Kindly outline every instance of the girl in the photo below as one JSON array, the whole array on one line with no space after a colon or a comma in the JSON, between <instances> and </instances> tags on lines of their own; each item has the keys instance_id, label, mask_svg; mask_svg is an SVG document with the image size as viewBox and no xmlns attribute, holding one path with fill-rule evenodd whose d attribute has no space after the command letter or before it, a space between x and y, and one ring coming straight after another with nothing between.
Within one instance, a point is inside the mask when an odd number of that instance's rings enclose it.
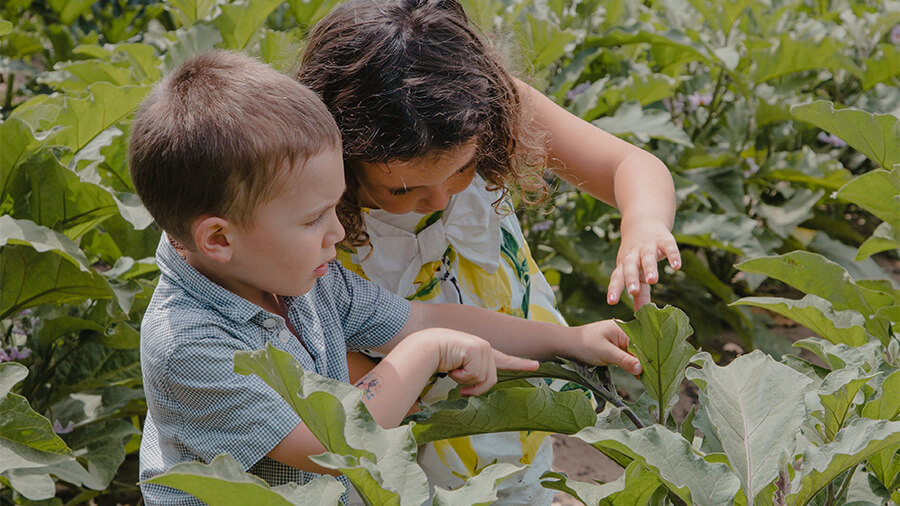
<instances>
[{"instance_id":1,"label":"girl","mask_svg":"<svg viewBox=\"0 0 900 506\"><path fill-rule=\"evenodd\" d=\"M555 306L553 292L533 260L507 195L511 189L529 203L548 194L542 173L552 160L554 173L597 198L620 208L622 241L608 290L608 303L616 304L624 288L635 298L635 308L649 300L649 286L658 280L657 261L666 256L672 268L680 268L679 250L671 233L675 204L673 181L665 165L652 155L602 131L562 109L533 88L512 77L470 24L460 4L454 0L354 0L335 9L312 31L296 78L321 95L342 131L347 189L339 209L349 248L338 254L345 267L411 300L470 304L531 319L566 324ZM501 433L462 438L429 444L419 454L432 485L453 489L494 460L530 466L501 483L497 492L503 504L551 504L553 492L541 487L539 476L550 469L553 451L546 433ZM422 394L425 405L442 399L454 384L439 380ZM373 365L359 355L350 358L351 377L360 375Z\"/></svg>"}]
</instances>

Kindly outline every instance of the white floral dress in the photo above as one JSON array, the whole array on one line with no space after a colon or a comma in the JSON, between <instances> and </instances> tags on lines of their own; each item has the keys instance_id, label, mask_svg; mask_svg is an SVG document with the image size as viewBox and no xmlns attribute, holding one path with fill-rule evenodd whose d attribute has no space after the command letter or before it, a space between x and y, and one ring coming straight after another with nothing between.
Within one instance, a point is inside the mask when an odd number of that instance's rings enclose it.
<instances>
[{"instance_id":1,"label":"white floral dress","mask_svg":"<svg viewBox=\"0 0 900 506\"><path fill-rule=\"evenodd\" d=\"M477 176L467 189L453 196L444 210L424 215L413 213L397 215L376 209L363 209L363 220L372 245L353 250L339 249L338 258L346 268L410 300L428 303L461 303L534 320L566 325L556 306L553 291L534 261L509 201L503 202L498 212L493 206L499 195L486 189L486 182ZM487 434L437 441L420 448L419 462L425 470L432 486L453 489L494 461L530 466L500 483L498 488L499 504L551 504L554 492L540 486L540 475L552 468L552 446L548 433L534 431ZM427 406L445 398L448 392L457 385L449 378L441 378L424 390L420 401ZM560 390L567 387L565 382L556 381L550 387Z\"/></svg>"}]
</instances>

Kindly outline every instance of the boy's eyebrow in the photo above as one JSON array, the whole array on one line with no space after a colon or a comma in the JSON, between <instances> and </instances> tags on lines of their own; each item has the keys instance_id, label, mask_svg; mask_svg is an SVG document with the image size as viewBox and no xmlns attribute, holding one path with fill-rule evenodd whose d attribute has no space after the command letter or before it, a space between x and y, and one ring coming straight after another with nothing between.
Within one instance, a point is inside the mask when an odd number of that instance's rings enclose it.
<instances>
[{"instance_id":1,"label":"boy's eyebrow","mask_svg":"<svg viewBox=\"0 0 900 506\"><path fill-rule=\"evenodd\" d=\"M321 214L332 207L335 207L340 201L343 196L343 191L340 196L333 202L328 202L316 208L308 213L308 216L317 216Z\"/></svg>"},{"instance_id":2,"label":"boy's eyebrow","mask_svg":"<svg viewBox=\"0 0 900 506\"><path fill-rule=\"evenodd\" d=\"M399 187L393 188L389 188L389 191L406 191L422 187L422 185L407 185L403 184L405 185ZM474 152L472 157L462 166L454 173L460 172L472 166L475 162L476 156Z\"/></svg>"}]
</instances>

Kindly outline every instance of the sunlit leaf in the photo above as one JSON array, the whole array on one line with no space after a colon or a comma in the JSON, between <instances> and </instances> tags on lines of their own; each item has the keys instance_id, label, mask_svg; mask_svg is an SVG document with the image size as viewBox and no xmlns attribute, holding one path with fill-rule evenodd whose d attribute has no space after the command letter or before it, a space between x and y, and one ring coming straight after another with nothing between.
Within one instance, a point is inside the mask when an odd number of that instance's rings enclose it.
<instances>
[{"instance_id":1,"label":"sunlit leaf","mask_svg":"<svg viewBox=\"0 0 900 506\"><path fill-rule=\"evenodd\" d=\"M73 151L77 151L106 129L132 113L151 88L147 86L117 86L103 81L90 85L91 97L85 98L68 98L65 107L56 120L63 127L49 142L70 147Z\"/></svg>"},{"instance_id":2,"label":"sunlit leaf","mask_svg":"<svg viewBox=\"0 0 900 506\"><path fill-rule=\"evenodd\" d=\"M84 253L73 241L66 236L49 228L38 225L30 220L19 220L5 215L0 217L0 247L10 244L15 244L31 246L36 252L44 252L51 251L63 257L84 272L91 272Z\"/></svg>"},{"instance_id":3,"label":"sunlit leaf","mask_svg":"<svg viewBox=\"0 0 900 506\"><path fill-rule=\"evenodd\" d=\"M602 429L589 427L572 436L582 440L599 449L607 449L620 452L641 463L648 471L658 476L668 489L688 504L718 505L731 504L740 486L740 481L725 464L707 462L693 451L689 443L679 435L660 425L655 425L633 431Z\"/></svg>"},{"instance_id":4,"label":"sunlit leaf","mask_svg":"<svg viewBox=\"0 0 900 506\"><path fill-rule=\"evenodd\" d=\"M221 33L226 49L243 49L248 43L253 35L257 33L265 20L281 2L280 0L247 0L246 4L229 4L221 6L222 13L215 18L215 23Z\"/></svg>"},{"instance_id":5,"label":"sunlit leaf","mask_svg":"<svg viewBox=\"0 0 900 506\"><path fill-rule=\"evenodd\" d=\"M796 118L810 123L838 137L882 167L889 168L900 162L900 119L890 114L874 114L856 109L845 109L835 110L833 104L827 101L817 101L809 104L793 106L790 113Z\"/></svg>"},{"instance_id":6,"label":"sunlit leaf","mask_svg":"<svg viewBox=\"0 0 900 506\"><path fill-rule=\"evenodd\" d=\"M640 504L647 504L654 492L663 484L656 475L643 469L639 462L632 461L621 476L612 482L602 484L582 482L571 479L564 473L558 472L548 472L542 475L542 485L546 488L562 491L574 497L583 503L589 505L612 506L630 506Z\"/></svg>"},{"instance_id":7,"label":"sunlit leaf","mask_svg":"<svg viewBox=\"0 0 900 506\"><path fill-rule=\"evenodd\" d=\"M863 260L870 257L871 255L885 251L896 250L900 249L900 229L893 228L889 222L882 222L875 230L871 236L863 243L860 246L855 260Z\"/></svg>"},{"instance_id":8,"label":"sunlit leaf","mask_svg":"<svg viewBox=\"0 0 900 506\"><path fill-rule=\"evenodd\" d=\"M219 3L217 0L170 0L166 2L168 10L173 13L182 25L186 27L193 25L196 21L204 19L210 14L212 7Z\"/></svg>"},{"instance_id":9,"label":"sunlit leaf","mask_svg":"<svg viewBox=\"0 0 900 506\"><path fill-rule=\"evenodd\" d=\"M854 203L868 211L885 222L896 228L900 228L900 175L900 168L895 168L891 171L877 169L858 176L842 187L836 194L836 198ZM898 128L896 141L900 142L900 128Z\"/></svg>"},{"instance_id":10,"label":"sunlit leaf","mask_svg":"<svg viewBox=\"0 0 900 506\"><path fill-rule=\"evenodd\" d=\"M693 362L701 365L701 369L688 369L687 376L701 388L701 410L705 412L733 470L740 479L743 492L751 501L778 476L778 472L792 458L799 430L805 415L803 399L811 380L759 351L738 357L726 367L717 366L708 353L699 353Z\"/></svg>"},{"instance_id":11,"label":"sunlit leaf","mask_svg":"<svg viewBox=\"0 0 900 506\"><path fill-rule=\"evenodd\" d=\"M861 416L874 419L878 419L893 420L900 415L900 395L895 394L900 391L900 370L897 370L886 377L880 386L881 393L877 398L868 402L862 407Z\"/></svg>"},{"instance_id":12,"label":"sunlit leaf","mask_svg":"<svg viewBox=\"0 0 900 506\"><path fill-rule=\"evenodd\" d=\"M95 3L93 0L49 0L49 5L59 16L60 20L63 25L68 25L72 23Z\"/></svg>"},{"instance_id":13,"label":"sunlit leaf","mask_svg":"<svg viewBox=\"0 0 900 506\"><path fill-rule=\"evenodd\" d=\"M390 502L404 504L420 504L428 498L428 487L424 473L415 460L417 449L416 442L408 425L385 430L374 420L362 401L362 391L350 385L303 370L297 360L289 354L267 345L266 349L253 352L236 352L235 357L235 371L241 374L257 374L285 399L329 452L312 458L317 464L339 470L347 476L361 495L374 504Z\"/></svg>"},{"instance_id":14,"label":"sunlit leaf","mask_svg":"<svg viewBox=\"0 0 900 506\"><path fill-rule=\"evenodd\" d=\"M737 305L746 305L764 308L796 321L819 335L835 344L842 343L852 346L859 346L865 344L868 340L865 325L865 321L861 314L853 310L836 311L830 302L818 296L809 294L798 300L794 300L777 297L745 297L733 303Z\"/></svg>"},{"instance_id":15,"label":"sunlit leaf","mask_svg":"<svg viewBox=\"0 0 900 506\"><path fill-rule=\"evenodd\" d=\"M894 422L861 418L855 420L839 432L833 442L822 447L809 447L804 453L800 471L792 484L793 492L786 498L789 504L795 504L801 506L808 504L817 493L838 477L842 473L854 467L871 456L886 449L900 445L900 422Z\"/></svg>"},{"instance_id":16,"label":"sunlit leaf","mask_svg":"<svg viewBox=\"0 0 900 506\"><path fill-rule=\"evenodd\" d=\"M293 483L271 488L266 482L254 475L244 472L240 464L228 454L218 455L209 465L195 462L183 462L170 467L166 472L145 481L178 489L188 493L210 504L265 504L275 506L297 506L307 504L337 504L344 490L343 485L332 476L323 476L303 485Z\"/></svg>"},{"instance_id":17,"label":"sunlit leaf","mask_svg":"<svg viewBox=\"0 0 900 506\"><path fill-rule=\"evenodd\" d=\"M613 116L606 117L595 120L591 123L608 132L617 135L634 135L640 142L648 142L650 138L660 139L686 146L692 146L690 139L684 131L671 122L671 115L667 112L656 109L643 110L640 102L628 102L621 105Z\"/></svg>"},{"instance_id":18,"label":"sunlit leaf","mask_svg":"<svg viewBox=\"0 0 900 506\"><path fill-rule=\"evenodd\" d=\"M815 392L821 403L823 410L811 412L812 416L821 421L826 441L832 441L847 419L848 413L858 393L874 376L866 375L860 368L843 368L830 373Z\"/></svg>"}]
</instances>

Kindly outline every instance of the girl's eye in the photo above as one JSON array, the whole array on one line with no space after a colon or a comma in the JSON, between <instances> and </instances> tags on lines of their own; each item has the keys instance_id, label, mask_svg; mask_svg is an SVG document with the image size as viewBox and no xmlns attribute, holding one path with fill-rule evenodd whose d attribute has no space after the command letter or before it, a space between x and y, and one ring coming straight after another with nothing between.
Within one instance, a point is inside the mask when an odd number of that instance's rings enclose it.
<instances>
[{"instance_id":1,"label":"girl's eye","mask_svg":"<svg viewBox=\"0 0 900 506\"><path fill-rule=\"evenodd\" d=\"M398 196L403 195L409 192L410 190L406 188L400 188L398 189L390 189L389 193L394 196Z\"/></svg>"}]
</instances>

